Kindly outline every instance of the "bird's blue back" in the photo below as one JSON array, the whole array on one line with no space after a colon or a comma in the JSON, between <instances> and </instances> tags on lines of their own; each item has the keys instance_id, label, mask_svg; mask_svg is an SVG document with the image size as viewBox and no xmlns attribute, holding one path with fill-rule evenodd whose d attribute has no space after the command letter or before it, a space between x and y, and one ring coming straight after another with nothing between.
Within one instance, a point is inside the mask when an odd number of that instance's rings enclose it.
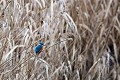
<instances>
[{"instance_id":1,"label":"bird's blue back","mask_svg":"<svg viewBox=\"0 0 120 80\"><path fill-rule=\"evenodd\" d=\"M40 42L35 48L34 50L37 55L42 49L44 44L42 43L44 42Z\"/></svg>"}]
</instances>

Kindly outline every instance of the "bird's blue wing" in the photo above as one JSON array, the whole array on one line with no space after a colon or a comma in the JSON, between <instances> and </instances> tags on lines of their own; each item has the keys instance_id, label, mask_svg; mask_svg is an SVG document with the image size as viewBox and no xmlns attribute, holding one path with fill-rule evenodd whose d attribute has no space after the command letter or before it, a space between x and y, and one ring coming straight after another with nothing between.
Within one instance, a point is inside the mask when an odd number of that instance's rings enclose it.
<instances>
[{"instance_id":1,"label":"bird's blue wing","mask_svg":"<svg viewBox=\"0 0 120 80\"><path fill-rule=\"evenodd\" d=\"M36 52L34 53L39 53L41 50L43 46L41 45L37 45L34 50Z\"/></svg>"}]
</instances>

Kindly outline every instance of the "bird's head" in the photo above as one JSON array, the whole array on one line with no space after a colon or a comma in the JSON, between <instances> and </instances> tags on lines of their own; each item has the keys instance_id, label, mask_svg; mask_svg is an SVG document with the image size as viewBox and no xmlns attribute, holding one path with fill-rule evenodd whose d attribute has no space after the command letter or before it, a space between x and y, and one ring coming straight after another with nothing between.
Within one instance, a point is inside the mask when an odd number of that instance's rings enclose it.
<instances>
[{"instance_id":1,"label":"bird's head","mask_svg":"<svg viewBox=\"0 0 120 80\"><path fill-rule=\"evenodd\" d=\"M41 45L44 45L44 43L42 42L38 43Z\"/></svg>"}]
</instances>

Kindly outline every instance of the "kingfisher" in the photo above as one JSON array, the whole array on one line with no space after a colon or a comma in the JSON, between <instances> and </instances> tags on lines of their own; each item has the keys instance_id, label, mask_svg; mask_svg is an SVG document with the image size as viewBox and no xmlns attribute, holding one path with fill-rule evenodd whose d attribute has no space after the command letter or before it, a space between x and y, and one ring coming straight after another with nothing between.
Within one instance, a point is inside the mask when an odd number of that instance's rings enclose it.
<instances>
[{"instance_id":1,"label":"kingfisher","mask_svg":"<svg viewBox=\"0 0 120 80\"><path fill-rule=\"evenodd\" d=\"M42 42L41 42L35 47L34 51L37 55L38 54L43 50L44 43Z\"/></svg>"}]
</instances>

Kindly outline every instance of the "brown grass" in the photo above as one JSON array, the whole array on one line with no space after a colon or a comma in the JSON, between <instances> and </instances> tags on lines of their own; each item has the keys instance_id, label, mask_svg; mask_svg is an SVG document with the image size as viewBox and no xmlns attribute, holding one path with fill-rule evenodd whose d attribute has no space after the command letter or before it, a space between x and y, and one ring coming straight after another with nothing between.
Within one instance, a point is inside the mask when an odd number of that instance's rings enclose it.
<instances>
[{"instance_id":1,"label":"brown grass","mask_svg":"<svg viewBox=\"0 0 120 80\"><path fill-rule=\"evenodd\" d=\"M120 61L120 5L120 0L10 0L0 0L0 80L120 80L120 71L119 67ZM34 52L34 47L42 40L45 44L43 51L37 56Z\"/></svg>"}]
</instances>

